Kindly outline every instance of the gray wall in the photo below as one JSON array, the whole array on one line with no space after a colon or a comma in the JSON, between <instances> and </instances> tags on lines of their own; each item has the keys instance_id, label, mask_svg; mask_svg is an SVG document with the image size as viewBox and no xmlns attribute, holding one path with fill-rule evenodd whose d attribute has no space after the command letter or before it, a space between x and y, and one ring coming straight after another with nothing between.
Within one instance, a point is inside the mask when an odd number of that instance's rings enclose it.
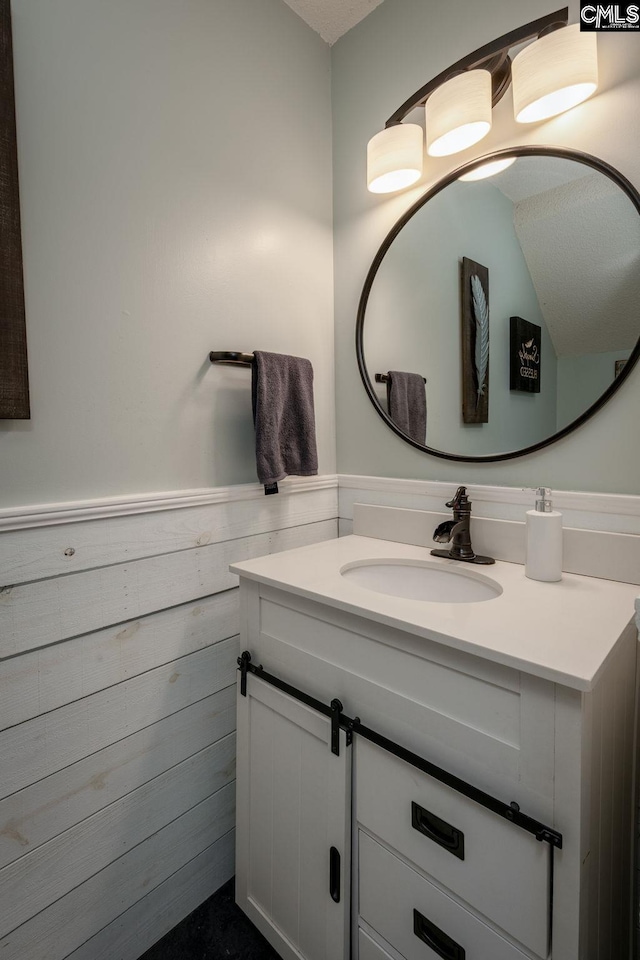
<instances>
[{"instance_id":1,"label":"gray wall","mask_svg":"<svg viewBox=\"0 0 640 960\"><path fill-rule=\"evenodd\" d=\"M558 358L557 362L558 376L557 393L558 397L557 416L558 430L570 423L598 399L614 378L615 361L627 359L630 354L630 350L619 350L611 352Z\"/></svg>"},{"instance_id":2,"label":"gray wall","mask_svg":"<svg viewBox=\"0 0 640 960\"><path fill-rule=\"evenodd\" d=\"M260 348L310 357L315 369L320 472L335 470L332 281L330 48L280 0L24 0L13 0L14 50L32 421L0 423L0 507L256 481L248 369L211 368L206 356L211 349L250 350Z\"/></svg>"},{"instance_id":3,"label":"gray wall","mask_svg":"<svg viewBox=\"0 0 640 960\"><path fill-rule=\"evenodd\" d=\"M493 131L477 146L453 158L431 159L422 183L399 196L375 196L366 190L365 161L367 140L384 126L384 121L409 95L451 63L495 37L550 11L542 0L497 0L490 4L470 4L461 0L387 0L332 48L332 88L334 131L334 236L338 465L341 473L533 486L543 484L558 488L637 493L640 477L640 449L628 439L637 435L637 411L640 400L640 369L635 370L619 393L594 420L573 435L536 454L503 463L487 464L455 464L417 452L388 430L372 408L361 385L353 348L353 331L360 292L371 261L390 227L426 188L465 160L520 142L568 146L601 156L636 184L640 183L640 158L638 154L640 74L637 39L632 35L599 33L600 91L596 97L567 114L530 127L516 127L512 117L512 101L509 93L495 109ZM570 5L571 20L577 21L579 8L575 2Z\"/></svg>"}]
</instances>

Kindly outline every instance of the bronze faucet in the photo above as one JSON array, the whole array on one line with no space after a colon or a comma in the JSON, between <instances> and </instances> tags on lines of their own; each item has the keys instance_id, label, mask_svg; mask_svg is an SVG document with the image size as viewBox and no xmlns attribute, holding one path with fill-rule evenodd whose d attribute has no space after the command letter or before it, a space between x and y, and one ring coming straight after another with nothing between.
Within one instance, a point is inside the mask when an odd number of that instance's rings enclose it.
<instances>
[{"instance_id":1,"label":"bronze faucet","mask_svg":"<svg viewBox=\"0 0 640 960\"><path fill-rule=\"evenodd\" d=\"M452 500L446 503L446 507L453 509L453 519L442 522L436 528L433 535L435 541L441 543L453 542L450 549L431 549L431 555L461 561L485 565L495 563L495 559L485 556L476 555L472 548L470 532L471 503L468 499L465 486L459 486Z\"/></svg>"}]
</instances>

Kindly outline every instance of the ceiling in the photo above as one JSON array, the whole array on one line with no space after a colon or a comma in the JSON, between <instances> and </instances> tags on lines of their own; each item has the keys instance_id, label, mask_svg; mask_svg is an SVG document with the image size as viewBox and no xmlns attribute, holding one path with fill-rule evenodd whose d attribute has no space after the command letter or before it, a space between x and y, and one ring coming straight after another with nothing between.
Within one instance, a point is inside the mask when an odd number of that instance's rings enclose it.
<instances>
[{"instance_id":1,"label":"ceiling","mask_svg":"<svg viewBox=\"0 0 640 960\"><path fill-rule=\"evenodd\" d=\"M382 0L285 0L288 6L293 10L329 44L333 44L344 34L363 19L384 1Z\"/></svg>"},{"instance_id":2,"label":"ceiling","mask_svg":"<svg viewBox=\"0 0 640 960\"><path fill-rule=\"evenodd\" d=\"M514 226L556 354L560 357L628 350L634 347L637 337L637 279L640 266L638 254L639 227L637 213L624 192L608 177L572 160L545 156L523 158L493 179L493 185L513 202Z\"/></svg>"}]
</instances>

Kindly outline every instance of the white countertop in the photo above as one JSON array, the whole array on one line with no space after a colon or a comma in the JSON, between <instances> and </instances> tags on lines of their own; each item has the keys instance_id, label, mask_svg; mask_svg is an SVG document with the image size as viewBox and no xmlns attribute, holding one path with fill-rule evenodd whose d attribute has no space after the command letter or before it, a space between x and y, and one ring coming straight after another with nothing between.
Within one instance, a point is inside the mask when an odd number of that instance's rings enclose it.
<instances>
[{"instance_id":1,"label":"white countertop","mask_svg":"<svg viewBox=\"0 0 640 960\"><path fill-rule=\"evenodd\" d=\"M582 691L591 690L607 658L634 615L634 602L640 591L637 585L567 574L559 582L547 583L526 579L523 565L498 561L492 566L478 566L432 557L427 548L359 536L349 536L230 565L231 571L241 576L438 642ZM487 601L468 603L444 603L398 598L358 586L340 575L341 568L354 562L387 559L428 561L495 580L503 589L502 595Z\"/></svg>"}]
</instances>

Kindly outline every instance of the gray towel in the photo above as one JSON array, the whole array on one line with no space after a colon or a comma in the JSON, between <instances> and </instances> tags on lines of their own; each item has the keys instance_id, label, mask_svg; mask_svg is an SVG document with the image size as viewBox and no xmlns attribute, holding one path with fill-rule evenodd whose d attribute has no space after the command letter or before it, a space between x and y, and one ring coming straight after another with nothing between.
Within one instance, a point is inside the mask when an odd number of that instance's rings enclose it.
<instances>
[{"instance_id":1,"label":"gray towel","mask_svg":"<svg viewBox=\"0 0 640 960\"><path fill-rule=\"evenodd\" d=\"M318 473L313 391L313 367L308 359L255 350L252 370L252 400L256 439L256 457L258 478L265 486L265 493L277 492L277 488L267 489L288 475L312 476Z\"/></svg>"},{"instance_id":2,"label":"gray towel","mask_svg":"<svg viewBox=\"0 0 640 960\"><path fill-rule=\"evenodd\" d=\"M421 444L425 444L426 434L426 395L424 379L421 375L407 372L388 370L387 393L389 415L399 429L409 437Z\"/></svg>"}]
</instances>

